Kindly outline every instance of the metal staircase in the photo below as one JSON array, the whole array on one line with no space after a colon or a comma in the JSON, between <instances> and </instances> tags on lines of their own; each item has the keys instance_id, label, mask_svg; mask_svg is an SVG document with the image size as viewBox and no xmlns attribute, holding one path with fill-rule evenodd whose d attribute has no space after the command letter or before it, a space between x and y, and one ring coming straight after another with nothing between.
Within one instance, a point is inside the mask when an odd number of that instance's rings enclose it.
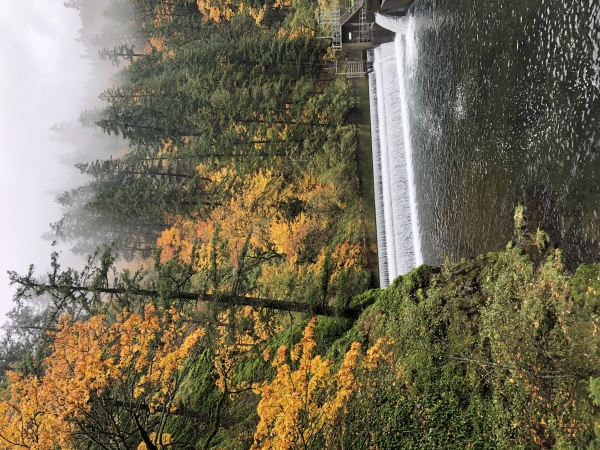
<instances>
[{"instance_id":1,"label":"metal staircase","mask_svg":"<svg viewBox=\"0 0 600 450\"><path fill-rule=\"evenodd\" d=\"M344 9L340 17L340 24L343 25L363 6L364 2L364 0L356 0L351 2L349 6Z\"/></svg>"},{"instance_id":2,"label":"metal staircase","mask_svg":"<svg viewBox=\"0 0 600 450\"><path fill-rule=\"evenodd\" d=\"M332 38L332 46L335 52L341 50L342 44L342 35L341 12L338 3L334 3L332 11L319 12L318 17L318 21L319 25L324 26L329 26L331 35L329 36L322 36L325 38Z\"/></svg>"},{"instance_id":3,"label":"metal staircase","mask_svg":"<svg viewBox=\"0 0 600 450\"><path fill-rule=\"evenodd\" d=\"M359 25L358 42L370 42L372 39L372 25L367 21L366 8L361 8L359 15Z\"/></svg>"},{"instance_id":4,"label":"metal staircase","mask_svg":"<svg viewBox=\"0 0 600 450\"><path fill-rule=\"evenodd\" d=\"M330 28L330 35L320 37L332 39L332 47L334 51L340 51L342 48L342 27L356 12L360 10L360 22L366 24L366 31L363 33L363 27L359 27L359 42L367 42L366 38L369 29L366 19L366 8L363 7L365 0L350 0L343 9L337 2L332 5L333 9L329 11L318 12L318 24Z\"/></svg>"}]
</instances>

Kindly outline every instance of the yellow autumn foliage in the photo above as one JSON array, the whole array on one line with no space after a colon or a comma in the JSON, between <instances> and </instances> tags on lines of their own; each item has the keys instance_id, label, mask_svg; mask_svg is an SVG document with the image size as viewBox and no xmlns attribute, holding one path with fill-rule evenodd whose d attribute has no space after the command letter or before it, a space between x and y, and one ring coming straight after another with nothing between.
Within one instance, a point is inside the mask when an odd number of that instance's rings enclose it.
<instances>
[{"instance_id":1,"label":"yellow autumn foliage","mask_svg":"<svg viewBox=\"0 0 600 450\"><path fill-rule=\"evenodd\" d=\"M218 1L212 0L197 0L196 2L199 10L206 18L217 23L228 22L235 16L241 14L247 14L254 19L257 25L261 25L269 9L274 9L289 8L292 4L291 0L275 0L272 4L266 3L259 7L248 4L241 1L223 0Z\"/></svg>"},{"instance_id":2,"label":"yellow autumn foliage","mask_svg":"<svg viewBox=\"0 0 600 450\"><path fill-rule=\"evenodd\" d=\"M314 339L315 329L315 317L305 327L302 340L290 350L285 346L280 346L273 358L271 348L265 351L263 357L266 362L272 357L271 365L277 369L277 373L272 382L257 383L253 387L255 392L261 396L257 409L260 420L255 431L253 450L266 450L304 448L334 448L333 439L344 431L338 428L352 393L370 389L369 382L370 374L384 363L386 368L394 368L394 361L389 346L394 343L392 338L380 338L361 356L361 344L357 342L352 343L337 371L333 371L334 362L314 353L316 346Z\"/></svg>"},{"instance_id":3,"label":"yellow autumn foliage","mask_svg":"<svg viewBox=\"0 0 600 450\"><path fill-rule=\"evenodd\" d=\"M215 0L197 0L197 4L200 12L208 18L217 23L221 22L230 21L235 14L233 7L233 2L230 0L213 1Z\"/></svg>"},{"instance_id":4,"label":"yellow autumn foliage","mask_svg":"<svg viewBox=\"0 0 600 450\"><path fill-rule=\"evenodd\" d=\"M358 363L360 344L356 342L352 344L337 372L332 374L333 361L325 359L319 355L313 355L316 344L314 340L315 322L314 317L306 327L302 340L289 353L290 359L297 364L297 370L285 361L288 351L286 346L280 347L272 363L277 369L277 375L271 383L258 384L254 386L255 392L262 396L257 409L260 420L255 432L253 449L257 450L303 448L309 447L323 430L327 436L327 425L333 423L346 404L356 386L354 371Z\"/></svg>"},{"instance_id":5,"label":"yellow autumn foliage","mask_svg":"<svg viewBox=\"0 0 600 450\"><path fill-rule=\"evenodd\" d=\"M152 442L159 450L168 449L171 447L171 435L167 433L163 433L161 436L160 443L156 433L152 433L148 436ZM145 442L142 442L138 445L137 450L147 450L147 446Z\"/></svg>"},{"instance_id":6,"label":"yellow autumn foliage","mask_svg":"<svg viewBox=\"0 0 600 450\"><path fill-rule=\"evenodd\" d=\"M257 252L272 252L296 261L306 242L327 229L330 224L325 220L318 220L302 212L292 218L283 216L280 207L292 198L302 202L314 202L316 208L323 208L324 192L333 193L333 187L326 187L320 182L308 176L303 177L298 183L287 183L283 176L269 170L261 170L241 181L241 194L233 196L229 201L214 209L207 220L195 223L189 220L177 220L170 229L164 231L156 243L163 248L163 262L176 254L189 261L190 252L195 241L199 252L199 269L209 262L210 251L207 247L212 239L218 223L221 229L220 238L229 243L228 250L232 263L236 265L237 250L251 232L250 243ZM228 170L224 169L209 175L212 181L217 184L229 177Z\"/></svg>"},{"instance_id":7,"label":"yellow autumn foliage","mask_svg":"<svg viewBox=\"0 0 600 450\"><path fill-rule=\"evenodd\" d=\"M331 259L330 280L334 285L338 280L338 272L343 271L356 273L363 269L366 260L364 244L347 239L330 248L332 229L336 224L335 212L344 210L346 206L340 199L335 187L306 174L290 179L276 170L261 169L242 177L229 167L211 171L204 165L196 167L201 176L211 180L211 186L236 186L229 199L213 209L205 220L176 217L171 220L172 226L163 232L156 244L162 248L161 260L164 262L177 255L187 262L191 260L193 248L195 269L200 272L209 270L216 261L218 267L231 267L236 271L239 267L243 248L246 256L262 262L257 284L261 289L260 295L270 298L284 298L289 279L301 284L305 281L310 284L317 280L323 270L326 257ZM345 224L348 236L357 235L355 222ZM218 248L215 248L215 237L218 233Z\"/></svg>"},{"instance_id":8,"label":"yellow autumn foliage","mask_svg":"<svg viewBox=\"0 0 600 450\"><path fill-rule=\"evenodd\" d=\"M67 315L60 318L51 353L44 361L47 368L44 376L40 378L15 372L8 372L9 385L6 393L0 402L0 449L26 448L33 450L44 450L58 448L72 448L73 437L81 434L95 400L141 403L151 411L173 412L176 408L174 398L180 384L183 365L204 333L200 328L190 332L184 328L182 315L174 309L165 311L148 304L142 314L122 312L111 325L103 315L95 316L84 322L71 322ZM110 399L103 398L104 393L110 393Z\"/></svg>"}]
</instances>

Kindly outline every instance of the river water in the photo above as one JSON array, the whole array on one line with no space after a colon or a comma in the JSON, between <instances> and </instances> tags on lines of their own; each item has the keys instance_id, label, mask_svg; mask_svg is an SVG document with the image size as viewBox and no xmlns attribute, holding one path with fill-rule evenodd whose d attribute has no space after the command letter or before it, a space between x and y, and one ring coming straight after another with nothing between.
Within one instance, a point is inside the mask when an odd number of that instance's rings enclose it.
<instances>
[{"instance_id":1,"label":"river water","mask_svg":"<svg viewBox=\"0 0 600 450\"><path fill-rule=\"evenodd\" d=\"M513 211L518 202L524 202L533 220L549 231L551 238L563 248L571 265L600 259L600 3L595 0L564 2L545 0L522 0L518 2L463 0L415 0L404 25L406 35L398 35L405 53L401 56L406 102L406 114L410 128L409 144L412 148L412 172L416 194L418 235L423 262L437 264L447 257L455 259L504 248L511 237Z\"/></svg>"}]
</instances>

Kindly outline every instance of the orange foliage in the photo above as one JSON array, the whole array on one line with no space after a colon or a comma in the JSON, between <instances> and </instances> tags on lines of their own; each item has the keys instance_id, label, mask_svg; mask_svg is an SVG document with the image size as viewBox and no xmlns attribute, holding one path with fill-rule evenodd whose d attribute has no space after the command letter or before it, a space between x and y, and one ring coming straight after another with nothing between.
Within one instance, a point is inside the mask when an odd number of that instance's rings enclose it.
<instances>
[{"instance_id":1,"label":"orange foliage","mask_svg":"<svg viewBox=\"0 0 600 450\"><path fill-rule=\"evenodd\" d=\"M148 304L145 308L144 315L122 312L113 324L107 324L105 316L94 316L89 321L71 323L68 316L63 316L55 333L52 354L44 361L47 368L44 377L26 376L13 372L8 372L9 384L6 396L0 403L0 450L21 447L36 450L72 447L73 434L80 435L95 402L117 402L145 406L150 411L175 412L174 398L181 381L183 364L205 332L200 328L188 334L182 324L183 316L173 309L165 311ZM167 436L155 436L158 442L166 442Z\"/></svg>"},{"instance_id":2,"label":"orange foliage","mask_svg":"<svg viewBox=\"0 0 600 450\"><path fill-rule=\"evenodd\" d=\"M314 341L315 318L313 318L305 329L303 338L289 354L292 361L297 362L298 368L294 370L285 362L288 351L285 346L280 347L272 363L277 369L277 374L273 382L254 385L255 392L262 396L257 409L260 419L255 434L255 441L252 449L286 449L298 447L309 447L319 433L334 421L339 412L343 409L356 386L356 382L353 371L357 366L360 344L355 342L346 354L339 370L335 373L331 372L332 361L324 359L320 355L312 356L316 345Z\"/></svg>"},{"instance_id":3,"label":"orange foliage","mask_svg":"<svg viewBox=\"0 0 600 450\"><path fill-rule=\"evenodd\" d=\"M163 49L165 45L165 38L163 37L151 37L149 41L150 46L154 48L159 51Z\"/></svg>"},{"instance_id":4,"label":"orange foliage","mask_svg":"<svg viewBox=\"0 0 600 450\"><path fill-rule=\"evenodd\" d=\"M394 342L389 338L379 339L361 358L359 342L352 343L337 372L332 372L333 362L319 355L313 356L316 345L314 340L315 322L314 317L306 327L302 340L289 353L286 346L280 346L271 364L277 368L277 374L271 383L256 384L252 388L262 396L257 409L260 420L255 432L253 450L266 450L300 448L312 448L316 445L322 445L328 449L334 434L340 432L337 426L340 415L347 412L345 408L352 393L358 389L369 389L369 373L377 369L383 361L388 368L394 365L391 353L383 350ZM286 361L288 354L291 361L298 367L294 370ZM265 351L263 359L268 360L272 353ZM364 382L359 382L356 377L359 372ZM317 442L318 434L324 441Z\"/></svg>"},{"instance_id":5,"label":"orange foliage","mask_svg":"<svg viewBox=\"0 0 600 450\"><path fill-rule=\"evenodd\" d=\"M210 172L203 164L196 168L201 176L210 179L212 184L208 189L232 186L229 200L212 210L208 218L202 221L174 217L172 227L163 232L157 243L163 250L161 257L163 262L178 254L186 263L190 261L192 249L195 248L195 269L200 272L211 270L215 260L219 268L239 269L243 248L246 256L262 263L256 284L261 290L258 295L276 299L286 297L290 279L297 283L317 284L325 265L326 254L330 254L331 266L328 270L332 285L338 282L338 274L341 270L358 272L363 269L365 261L364 248L360 242L344 241L327 250L336 221L335 214L345 208L334 186L316 179L307 174L291 179L273 170L260 170L242 178L229 167ZM348 236L357 235L355 222L346 223ZM214 239L218 233L217 247Z\"/></svg>"},{"instance_id":6,"label":"orange foliage","mask_svg":"<svg viewBox=\"0 0 600 450\"><path fill-rule=\"evenodd\" d=\"M240 195L236 195L228 202L214 209L207 221L195 224L197 232L193 232L194 223L190 221L179 221L171 229L164 231L157 244L163 247L163 259L166 260L175 254L181 254L184 259L189 259L192 244L196 239L200 255L199 268L208 263L209 250L207 247L211 241L218 223L223 232L219 235L227 244L227 254L235 267L240 243L244 242L250 232L250 243L255 252L272 252L296 261L306 242L313 240L314 236L328 229L329 223L325 220L318 220L302 212L294 217L284 217L280 207L291 199L306 202L314 201L315 205L320 208L323 202L323 192L332 192L334 187L327 187L307 175L296 184L286 182L283 176L268 170L262 170L257 173L241 181ZM209 176L216 183L229 175L220 171Z\"/></svg>"},{"instance_id":7,"label":"orange foliage","mask_svg":"<svg viewBox=\"0 0 600 450\"><path fill-rule=\"evenodd\" d=\"M228 22L236 15L241 14L247 14L254 19L257 25L261 25L268 10L273 9L291 7L291 0L275 0L273 4L264 4L260 7L254 7L240 1L224 0L197 0L197 5L201 13L210 20L217 23Z\"/></svg>"},{"instance_id":8,"label":"orange foliage","mask_svg":"<svg viewBox=\"0 0 600 450\"><path fill-rule=\"evenodd\" d=\"M162 248L161 259L164 262L170 259L176 255L179 255L184 261L189 261L191 256L194 231L194 223L189 220L185 220L178 218L174 219L175 224L170 228L162 232L161 236L157 240L157 245Z\"/></svg>"},{"instance_id":9,"label":"orange foliage","mask_svg":"<svg viewBox=\"0 0 600 450\"><path fill-rule=\"evenodd\" d=\"M277 38L283 38L291 40L301 37L315 37L316 33L313 31L305 27L298 27L296 28L280 28L277 33ZM303 115L302 118L306 119L308 117Z\"/></svg>"},{"instance_id":10,"label":"orange foliage","mask_svg":"<svg viewBox=\"0 0 600 450\"><path fill-rule=\"evenodd\" d=\"M171 435L167 433L163 433L159 442L158 438L156 433L150 433L149 437L152 443L158 447L156 448L163 449L167 449L171 448ZM145 442L141 442L137 448L137 450L147 450L147 446Z\"/></svg>"},{"instance_id":11,"label":"orange foliage","mask_svg":"<svg viewBox=\"0 0 600 450\"><path fill-rule=\"evenodd\" d=\"M230 21L235 14L234 10L232 9L233 3L231 0L223 0L219 1L209 0L197 0L198 7L201 13L210 19L217 23L221 22Z\"/></svg>"}]
</instances>

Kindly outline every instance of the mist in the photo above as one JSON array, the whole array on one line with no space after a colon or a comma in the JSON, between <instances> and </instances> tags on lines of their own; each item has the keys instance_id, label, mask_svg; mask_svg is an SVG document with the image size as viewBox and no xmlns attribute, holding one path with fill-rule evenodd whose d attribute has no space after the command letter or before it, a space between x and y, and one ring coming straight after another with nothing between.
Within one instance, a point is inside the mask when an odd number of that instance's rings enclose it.
<instances>
[{"instance_id":1,"label":"mist","mask_svg":"<svg viewBox=\"0 0 600 450\"><path fill-rule=\"evenodd\" d=\"M77 163L105 159L122 151L127 143L114 136L108 136L93 128L85 128L78 119L83 111L95 109L101 105L98 95L112 84L117 70L110 62L99 58L98 51L116 44L123 32L123 25L102 14L108 2L104 0L69 2L71 7L67 7L59 0L26 0L19 2L3 2L0 6L0 29L4 35L0 45L4 60L0 70L0 131L3 141L0 174L2 209L8 213L2 222L1 230L6 242L0 256L0 270L3 274L0 283L0 323L4 322L6 313L13 307L12 297L14 292L5 274L10 269L24 274L32 263L40 273L50 268L50 255L53 250L50 224L59 221L64 211L55 200L59 195L85 183L86 179L73 164ZM86 258L70 252L71 245L67 242L56 245L63 266L81 267Z\"/></svg>"}]
</instances>

